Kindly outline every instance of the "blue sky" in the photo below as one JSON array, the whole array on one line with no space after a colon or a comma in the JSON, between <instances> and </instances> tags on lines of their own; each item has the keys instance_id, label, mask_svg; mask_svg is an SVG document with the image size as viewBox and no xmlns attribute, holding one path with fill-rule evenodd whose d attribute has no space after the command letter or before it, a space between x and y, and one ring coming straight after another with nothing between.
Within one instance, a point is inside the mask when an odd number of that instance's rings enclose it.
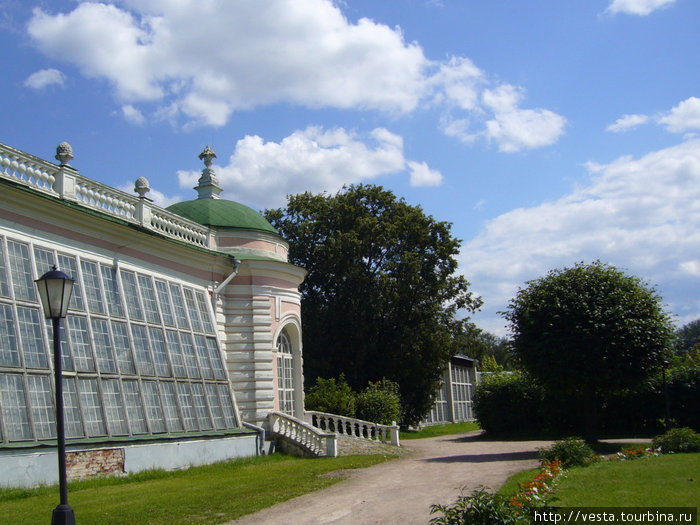
<instances>
[{"instance_id":1,"label":"blue sky","mask_svg":"<svg viewBox=\"0 0 700 525\"><path fill-rule=\"evenodd\" d=\"M445 0L124 0L111 3L0 0L0 34L3 72L0 90L4 120L0 141L50 160L59 141L69 141L75 150L72 165L85 175L131 192L135 178L148 177L154 200L163 205L192 198L201 163L196 157L208 143L218 155L215 165L226 198L260 209L284 205L286 193L336 191L345 184L364 182L383 185L440 220L452 222L454 235L463 241L459 266L485 304L473 318L480 327L502 336L507 331L500 315L519 287L552 269L600 259L654 284L679 325L700 317L700 3L694 0L595 0L581 1Z\"/></svg>"}]
</instances>

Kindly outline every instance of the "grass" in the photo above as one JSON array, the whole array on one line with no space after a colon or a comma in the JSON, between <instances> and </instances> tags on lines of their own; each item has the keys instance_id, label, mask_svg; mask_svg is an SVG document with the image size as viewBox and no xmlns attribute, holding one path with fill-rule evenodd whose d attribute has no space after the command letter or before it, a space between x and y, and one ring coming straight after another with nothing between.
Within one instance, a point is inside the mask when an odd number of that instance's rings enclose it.
<instances>
[{"instance_id":1,"label":"grass","mask_svg":"<svg viewBox=\"0 0 700 525\"><path fill-rule=\"evenodd\" d=\"M402 431L400 434L400 439L403 440L417 439L464 433L479 430L481 426L476 422L463 422L452 424L427 426L417 432L413 431Z\"/></svg>"},{"instance_id":2,"label":"grass","mask_svg":"<svg viewBox=\"0 0 700 525\"><path fill-rule=\"evenodd\" d=\"M386 456L350 456L334 458L303 459L275 454L273 455L226 462L179 471L150 471L122 478L102 478L69 483L69 502L75 512L77 523L84 525L108 523L112 525L154 524L217 524L232 520L278 503L341 481L345 476L323 476L334 471L367 467L391 459ZM4 525L19 525L44 524L50 521L52 511L59 501L57 485L32 489L0 489L0 514Z\"/></svg>"},{"instance_id":3,"label":"grass","mask_svg":"<svg viewBox=\"0 0 700 525\"><path fill-rule=\"evenodd\" d=\"M589 507L618 506L685 506L700 507L700 452L691 454L671 454L628 461L602 461L586 467L570 469L557 489L553 503L557 506L585 506Z\"/></svg>"}]
</instances>

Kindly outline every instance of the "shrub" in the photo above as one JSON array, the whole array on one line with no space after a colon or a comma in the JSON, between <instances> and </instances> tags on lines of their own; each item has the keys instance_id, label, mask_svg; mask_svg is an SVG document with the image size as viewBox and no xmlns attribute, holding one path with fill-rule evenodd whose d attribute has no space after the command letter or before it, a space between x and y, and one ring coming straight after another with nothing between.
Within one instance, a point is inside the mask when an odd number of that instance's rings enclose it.
<instances>
[{"instance_id":1,"label":"shrub","mask_svg":"<svg viewBox=\"0 0 700 525\"><path fill-rule=\"evenodd\" d=\"M337 379L333 378L329 379L317 378L315 385L310 388L305 398L305 405L307 410L316 411L350 417L355 417L356 403L355 394L347 383L343 373Z\"/></svg>"},{"instance_id":2,"label":"shrub","mask_svg":"<svg viewBox=\"0 0 700 525\"><path fill-rule=\"evenodd\" d=\"M542 429L546 422L541 411L543 392L529 376L517 372L496 374L484 376L476 388L473 401L474 409L481 428L491 434L499 434L521 432L525 429Z\"/></svg>"},{"instance_id":3,"label":"shrub","mask_svg":"<svg viewBox=\"0 0 700 525\"><path fill-rule=\"evenodd\" d=\"M389 425L400 420L401 412L401 408L398 384L383 378L381 381L371 382L368 385L362 392L357 395L356 402L356 413L358 418L363 420L381 424Z\"/></svg>"},{"instance_id":4,"label":"shrub","mask_svg":"<svg viewBox=\"0 0 700 525\"><path fill-rule=\"evenodd\" d=\"M511 505L509 498L499 494L490 493L482 488L467 496L461 495L452 506L442 505L431 505L431 515L440 513L443 515L435 517L430 520L431 525L515 525L529 523L528 514Z\"/></svg>"},{"instance_id":5,"label":"shrub","mask_svg":"<svg viewBox=\"0 0 700 525\"><path fill-rule=\"evenodd\" d=\"M653 442L653 448L660 448L663 453L680 452L700 452L700 435L690 428L676 428L668 431L663 434L656 437Z\"/></svg>"},{"instance_id":6,"label":"shrub","mask_svg":"<svg viewBox=\"0 0 700 525\"><path fill-rule=\"evenodd\" d=\"M593 450L580 438L569 437L562 440L557 441L549 447L539 449L539 455L543 463L548 462L561 461L563 468L569 468L573 466L583 466L591 463L594 459L595 455Z\"/></svg>"}]
</instances>

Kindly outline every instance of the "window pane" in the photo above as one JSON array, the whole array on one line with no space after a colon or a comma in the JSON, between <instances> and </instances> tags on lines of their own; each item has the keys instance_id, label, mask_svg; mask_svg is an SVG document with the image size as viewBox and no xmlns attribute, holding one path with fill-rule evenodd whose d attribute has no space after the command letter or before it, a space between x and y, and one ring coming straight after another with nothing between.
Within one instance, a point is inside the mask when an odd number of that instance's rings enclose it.
<instances>
[{"instance_id":1,"label":"window pane","mask_svg":"<svg viewBox=\"0 0 700 525\"><path fill-rule=\"evenodd\" d=\"M139 373L147 375L154 375L155 371L149 348L149 344L146 333L146 329L144 326L131 324L132 340L134 346L136 361L136 366Z\"/></svg>"},{"instance_id":2,"label":"window pane","mask_svg":"<svg viewBox=\"0 0 700 525\"><path fill-rule=\"evenodd\" d=\"M192 396L190 390L189 384L185 383L177 383L178 397L182 411L186 431L187 430L197 430L198 428Z\"/></svg>"},{"instance_id":3,"label":"window pane","mask_svg":"<svg viewBox=\"0 0 700 525\"><path fill-rule=\"evenodd\" d=\"M217 392L217 385L210 383L206 384L206 391L207 399L214 421L215 428L220 429L226 428L226 422Z\"/></svg>"},{"instance_id":4,"label":"window pane","mask_svg":"<svg viewBox=\"0 0 700 525\"><path fill-rule=\"evenodd\" d=\"M81 263L82 274L87 302L89 311L92 313L104 314L106 311L101 290L97 264L89 261L82 260Z\"/></svg>"},{"instance_id":5,"label":"window pane","mask_svg":"<svg viewBox=\"0 0 700 525\"><path fill-rule=\"evenodd\" d=\"M48 368L47 356L44 341L41 332L41 328L39 310L35 308L31 308L17 307L17 311L21 344L25 361L25 366L32 368Z\"/></svg>"},{"instance_id":6,"label":"window pane","mask_svg":"<svg viewBox=\"0 0 700 525\"><path fill-rule=\"evenodd\" d=\"M51 270L54 264L58 264L55 262L54 251L36 247L34 249L36 269L37 271L37 276L41 277L45 273Z\"/></svg>"},{"instance_id":7,"label":"window pane","mask_svg":"<svg viewBox=\"0 0 700 525\"><path fill-rule=\"evenodd\" d=\"M106 433L97 384L96 379L78 379L79 389L79 398L88 437L99 436L105 435Z\"/></svg>"},{"instance_id":8,"label":"window pane","mask_svg":"<svg viewBox=\"0 0 700 525\"><path fill-rule=\"evenodd\" d=\"M54 410L49 376L28 375L27 379L30 403L35 432L37 439L48 439L55 438L55 427Z\"/></svg>"},{"instance_id":9,"label":"window pane","mask_svg":"<svg viewBox=\"0 0 700 525\"><path fill-rule=\"evenodd\" d=\"M76 261L75 257L59 254L58 257L58 268L75 280L69 306L70 309L84 310L84 305L80 283L78 276Z\"/></svg>"},{"instance_id":10,"label":"window pane","mask_svg":"<svg viewBox=\"0 0 700 525\"><path fill-rule=\"evenodd\" d=\"M155 294L152 282L150 278L139 274L138 281L141 293L141 296L146 316L146 320L151 323L160 323L160 318L157 307Z\"/></svg>"},{"instance_id":11,"label":"window pane","mask_svg":"<svg viewBox=\"0 0 700 525\"><path fill-rule=\"evenodd\" d=\"M209 334L214 334L214 328L210 317L209 310L205 296L202 291L195 292L197 303L198 308L203 325L204 331Z\"/></svg>"},{"instance_id":12,"label":"window pane","mask_svg":"<svg viewBox=\"0 0 700 525\"><path fill-rule=\"evenodd\" d=\"M204 430L213 428L205 397L203 385L199 383L194 383L191 385L195 408L200 428Z\"/></svg>"},{"instance_id":13,"label":"window pane","mask_svg":"<svg viewBox=\"0 0 700 525\"><path fill-rule=\"evenodd\" d=\"M198 311L192 290L185 288L184 293L185 301L189 315L192 325L192 329L199 332L203 331Z\"/></svg>"},{"instance_id":14,"label":"window pane","mask_svg":"<svg viewBox=\"0 0 700 525\"><path fill-rule=\"evenodd\" d=\"M20 366L20 361L13 319L12 310L10 305L0 303L0 365L5 366Z\"/></svg>"},{"instance_id":15,"label":"window pane","mask_svg":"<svg viewBox=\"0 0 700 525\"><path fill-rule=\"evenodd\" d=\"M124 311L119 292L118 283L116 277L116 272L114 268L105 266L101 266L101 270L109 312L112 316L124 317Z\"/></svg>"},{"instance_id":16,"label":"window pane","mask_svg":"<svg viewBox=\"0 0 700 525\"><path fill-rule=\"evenodd\" d=\"M190 334L182 332L180 333L181 347L183 353L189 378L200 378L200 372L196 357L195 352Z\"/></svg>"},{"instance_id":17,"label":"window pane","mask_svg":"<svg viewBox=\"0 0 700 525\"><path fill-rule=\"evenodd\" d=\"M131 320L143 320L144 318L142 309L139 300L135 274L132 272L128 272L123 270L120 272L121 276L125 299L126 301L128 314Z\"/></svg>"},{"instance_id":18,"label":"window pane","mask_svg":"<svg viewBox=\"0 0 700 525\"><path fill-rule=\"evenodd\" d=\"M107 421L107 426L111 435L124 435L128 433L125 418L123 404L121 396L119 380L115 379L102 380L102 386L106 417Z\"/></svg>"},{"instance_id":19,"label":"window pane","mask_svg":"<svg viewBox=\"0 0 700 525\"><path fill-rule=\"evenodd\" d=\"M169 287L174 308L177 322L179 328L190 329L190 326L185 312L184 301L180 288L178 285L171 283Z\"/></svg>"},{"instance_id":20,"label":"window pane","mask_svg":"<svg viewBox=\"0 0 700 525\"><path fill-rule=\"evenodd\" d=\"M0 237L0 296L9 297L9 290L7 273L5 260L4 253L4 246L3 239L4 238Z\"/></svg>"},{"instance_id":21,"label":"window pane","mask_svg":"<svg viewBox=\"0 0 700 525\"><path fill-rule=\"evenodd\" d=\"M226 426L229 428L234 428L238 426L236 420L232 400L228 386L222 384L218 384L217 387L219 395L219 399L221 400L222 408L226 422Z\"/></svg>"},{"instance_id":22,"label":"window pane","mask_svg":"<svg viewBox=\"0 0 700 525\"><path fill-rule=\"evenodd\" d=\"M179 432L183 430L183 425L178 412L177 401L174 384L170 382L161 382L160 384L161 400L162 398L164 408L166 421L169 432Z\"/></svg>"},{"instance_id":23,"label":"window pane","mask_svg":"<svg viewBox=\"0 0 700 525\"><path fill-rule=\"evenodd\" d=\"M143 434L147 432L145 414L140 393L139 385L137 381L123 381L124 394L128 419L132 434Z\"/></svg>"},{"instance_id":24,"label":"window pane","mask_svg":"<svg viewBox=\"0 0 700 525\"><path fill-rule=\"evenodd\" d=\"M0 402L8 440L13 441L28 440L32 438L28 417L24 386L21 375L15 374L0 374Z\"/></svg>"},{"instance_id":25,"label":"window pane","mask_svg":"<svg viewBox=\"0 0 700 525\"><path fill-rule=\"evenodd\" d=\"M108 324L105 319L97 318L92 317L91 323L93 336L95 344L96 353L98 368L102 373L116 373L116 368L109 331Z\"/></svg>"},{"instance_id":26,"label":"window pane","mask_svg":"<svg viewBox=\"0 0 700 525\"><path fill-rule=\"evenodd\" d=\"M71 377L63 377L63 384L64 414L66 438L72 438L83 437L84 433L81 421L81 415L78 402L78 398L76 388L75 378Z\"/></svg>"},{"instance_id":27,"label":"window pane","mask_svg":"<svg viewBox=\"0 0 700 525\"><path fill-rule=\"evenodd\" d=\"M153 381L144 381L143 384L144 396L146 404L146 410L152 433L161 433L166 431L165 422L157 387L157 383Z\"/></svg>"},{"instance_id":28,"label":"window pane","mask_svg":"<svg viewBox=\"0 0 700 525\"><path fill-rule=\"evenodd\" d=\"M203 376L206 379L213 379L214 375L211 365L209 361L207 345L204 336L196 335L195 340L196 350Z\"/></svg>"},{"instance_id":29,"label":"window pane","mask_svg":"<svg viewBox=\"0 0 700 525\"><path fill-rule=\"evenodd\" d=\"M60 346L62 361L62 367L64 371L73 371L74 369L72 357L70 348L67 337L67 330L68 332L65 321L61 323L60 332ZM50 359L53 364L53 323L51 319L45 319L44 322L50 347Z\"/></svg>"},{"instance_id":30,"label":"window pane","mask_svg":"<svg viewBox=\"0 0 700 525\"><path fill-rule=\"evenodd\" d=\"M206 343L208 348L210 361L211 361L214 372L215 379L226 379L226 375L220 352L219 351L216 342L215 338L206 338Z\"/></svg>"},{"instance_id":31,"label":"window pane","mask_svg":"<svg viewBox=\"0 0 700 525\"><path fill-rule=\"evenodd\" d=\"M156 280L155 282L158 301L163 318L164 325L175 326L175 321L170 300L170 296L167 284L164 282Z\"/></svg>"},{"instance_id":32,"label":"window pane","mask_svg":"<svg viewBox=\"0 0 700 525\"><path fill-rule=\"evenodd\" d=\"M156 375L161 376L171 377L172 375L169 362L168 363L167 355L163 333L162 329L149 328L149 332L155 365Z\"/></svg>"},{"instance_id":33,"label":"window pane","mask_svg":"<svg viewBox=\"0 0 700 525\"><path fill-rule=\"evenodd\" d=\"M91 351L87 330L86 318L79 316L70 315L67 317L70 341L75 366L77 371L94 371L95 367Z\"/></svg>"},{"instance_id":34,"label":"window pane","mask_svg":"<svg viewBox=\"0 0 700 525\"><path fill-rule=\"evenodd\" d=\"M178 333L172 330L167 330L166 334L168 349L174 373L176 377L187 377L184 361L178 335Z\"/></svg>"},{"instance_id":35,"label":"window pane","mask_svg":"<svg viewBox=\"0 0 700 525\"><path fill-rule=\"evenodd\" d=\"M29 251L27 245L9 240L7 242L10 271L14 293L16 299L32 301L36 300L35 286L31 272L31 265L29 257Z\"/></svg>"},{"instance_id":36,"label":"window pane","mask_svg":"<svg viewBox=\"0 0 700 525\"><path fill-rule=\"evenodd\" d=\"M132 374L135 373L135 369L129 343L127 327L126 323L113 321L111 323L116 353L116 357L120 373Z\"/></svg>"}]
</instances>

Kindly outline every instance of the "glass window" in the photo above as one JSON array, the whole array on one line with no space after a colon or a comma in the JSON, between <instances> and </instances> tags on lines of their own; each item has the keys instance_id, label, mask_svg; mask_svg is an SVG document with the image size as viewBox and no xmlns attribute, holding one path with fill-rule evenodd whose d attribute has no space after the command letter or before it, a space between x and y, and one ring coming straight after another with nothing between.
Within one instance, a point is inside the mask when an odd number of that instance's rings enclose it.
<instances>
[{"instance_id":1,"label":"glass window","mask_svg":"<svg viewBox=\"0 0 700 525\"><path fill-rule=\"evenodd\" d=\"M47 356L44 341L41 332L41 326L39 314L39 310L35 308L27 308L17 306L17 310L20 338L26 367L35 368L48 368Z\"/></svg>"},{"instance_id":2,"label":"glass window","mask_svg":"<svg viewBox=\"0 0 700 525\"><path fill-rule=\"evenodd\" d=\"M163 333L162 329L150 327L149 329L149 333L155 366L156 375L161 376L168 377L172 376L170 365L168 361Z\"/></svg>"},{"instance_id":3,"label":"glass window","mask_svg":"<svg viewBox=\"0 0 700 525\"><path fill-rule=\"evenodd\" d=\"M4 254L4 242L3 237L0 237L0 296L9 297L9 290L7 274L5 259Z\"/></svg>"},{"instance_id":4,"label":"glass window","mask_svg":"<svg viewBox=\"0 0 700 525\"><path fill-rule=\"evenodd\" d=\"M192 290L185 288L184 293L185 301L189 315L192 325L192 329L199 332L203 331L201 322L199 318L199 314Z\"/></svg>"},{"instance_id":5,"label":"glass window","mask_svg":"<svg viewBox=\"0 0 700 525\"><path fill-rule=\"evenodd\" d=\"M205 296L203 292L197 291L195 294L200 317L202 321L203 327L205 332L209 334L214 334L214 329L209 312L209 310Z\"/></svg>"},{"instance_id":6,"label":"glass window","mask_svg":"<svg viewBox=\"0 0 700 525\"><path fill-rule=\"evenodd\" d=\"M189 384L185 383L177 383L178 398L182 409L182 413L186 430L198 430L198 425Z\"/></svg>"},{"instance_id":7,"label":"glass window","mask_svg":"<svg viewBox=\"0 0 700 525\"><path fill-rule=\"evenodd\" d=\"M131 320L138 320L142 321L144 318L143 311L139 300L135 274L132 272L121 270L121 277L128 314Z\"/></svg>"},{"instance_id":8,"label":"glass window","mask_svg":"<svg viewBox=\"0 0 700 525\"><path fill-rule=\"evenodd\" d=\"M28 245L9 240L8 239L7 243L10 272L15 298L19 300L36 301L35 283L33 281L31 270L32 267L29 255Z\"/></svg>"},{"instance_id":9,"label":"glass window","mask_svg":"<svg viewBox=\"0 0 700 525\"><path fill-rule=\"evenodd\" d=\"M154 381L145 381L141 384L143 385L144 397L146 404L146 411L151 430L151 432L157 433L161 433L166 431L165 421L156 382Z\"/></svg>"},{"instance_id":10,"label":"glass window","mask_svg":"<svg viewBox=\"0 0 700 525\"><path fill-rule=\"evenodd\" d=\"M175 330L167 330L166 333L167 343L173 369L174 373L176 377L187 377L187 374L181 349L178 334Z\"/></svg>"},{"instance_id":11,"label":"glass window","mask_svg":"<svg viewBox=\"0 0 700 525\"><path fill-rule=\"evenodd\" d=\"M10 441L17 441L31 439L32 435L29 421L23 381L21 374L0 374L0 406L2 410L3 419L5 423L5 430Z\"/></svg>"},{"instance_id":12,"label":"glass window","mask_svg":"<svg viewBox=\"0 0 700 525\"><path fill-rule=\"evenodd\" d=\"M212 429L213 428L211 419L207 405L203 385L199 383L192 383L191 386L195 409L200 428L204 430Z\"/></svg>"},{"instance_id":13,"label":"glass window","mask_svg":"<svg viewBox=\"0 0 700 525\"><path fill-rule=\"evenodd\" d=\"M55 423L51 389L49 376L45 375L28 375L27 378L29 397L35 433L37 439L48 439L55 438Z\"/></svg>"},{"instance_id":14,"label":"glass window","mask_svg":"<svg viewBox=\"0 0 700 525\"><path fill-rule=\"evenodd\" d=\"M51 270L56 263L53 251L37 247L35 247L34 250L36 267L37 271L37 276L40 277L45 273Z\"/></svg>"},{"instance_id":15,"label":"glass window","mask_svg":"<svg viewBox=\"0 0 700 525\"><path fill-rule=\"evenodd\" d=\"M226 422L227 427L231 428L236 426L237 424L233 407L233 404L229 389L227 385L219 384L218 383L217 387L220 399L222 404L222 408Z\"/></svg>"},{"instance_id":16,"label":"glass window","mask_svg":"<svg viewBox=\"0 0 700 525\"><path fill-rule=\"evenodd\" d=\"M89 261L82 260L81 265L83 281L85 286L85 292L89 311L92 313L101 314L105 314L106 312L100 285L100 281L97 264Z\"/></svg>"},{"instance_id":17,"label":"glass window","mask_svg":"<svg viewBox=\"0 0 700 525\"><path fill-rule=\"evenodd\" d=\"M226 428L226 422L217 392L217 385L210 383L205 384L207 401L212 413L215 429L222 429Z\"/></svg>"},{"instance_id":18,"label":"glass window","mask_svg":"<svg viewBox=\"0 0 700 525\"><path fill-rule=\"evenodd\" d=\"M169 287L174 308L178 327L182 329L190 329L190 327L185 310L183 297L179 286L173 283L170 283Z\"/></svg>"},{"instance_id":19,"label":"glass window","mask_svg":"<svg viewBox=\"0 0 700 525\"><path fill-rule=\"evenodd\" d=\"M205 337L200 335L195 335L195 342L197 354L202 372L203 377L206 379L213 379L214 375L211 365L209 361L208 353L208 349L206 343Z\"/></svg>"},{"instance_id":20,"label":"glass window","mask_svg":"<svg viewBox=\"0 0 700 525\"><path fill-rule=\"evenodd\" d=\"M127 430L126 419L124 413L124 405L121 398L120 383L118 379L106 379L102 381L102 386L106 417L107 421L107 426L111 435L123 435L128 433Z\"/></svg>"},{"instance_id":21,"label":"glass window","mask_svg":"<svg viewBox=\"0 0 700 525\"><path fill-rule=\"evenodd\" d=\"M61 323L60 330L60 339L62 363L62 369L65 371L74 371L73 361L67 337L67 331L65 320ZM53 362L53 323L51 319L45 319L44 324L46 328L48 340L51 346L50 357L52 364Z\"/></svg>"},{"instance_id":22,"label":"glass window","mask_svg":"<svg viewBox=\"0 0 700 525\"><path fill-rule=\"evenodd\" d=\"M12 306L0 303L0 365L5 366L20 366L20 359L13 319Z\"/></svg>"},{"instance_id":23,"label":"glass window","mask_svg":"<svg viewBox=\"0 0 700 525\"><path fill-rule=\"evenodd\" d=\"M180 432L184 429L178 412L177 401L177 397L175 391L174 383L162 381L160 384L160 389L167 426L169 432Z\"/></svg>"},{"instance_id":24,"label":"glass window","mask_svg":"<svg viewBox=\"0 0 700 525\"><path fill-rule=\"evenodd\" d=\"M83 437L84 433L81 419L81 415L76 388L76 381L74 377L63 377L63 384L64 414L66 438L74 438Z\"/></svg>"},{"instance_id":25,"label":"glass window","mask_svg":"<svg viewBox=\"0 0 700 525\"><path fill-rule=\"evenodd\" d=\"M100 396L98 389L97 380L93 379L78 378L79 392L79 398L86 429L88 437L98 436L102 436L106 434L105 426L101 407Z\"/></svg>"},{"instance_id":26,"label":"glass window","mask_svg":"<svg viewBox=\"0 0 700 525\"><path fill-rule=\"evenodd\" d=\"M146 316L146 320L150 323L160 323L160 317L157 306L155 293L151 279L148 276L138 275L138 280L144 309Z\"/></svg>"},{"instance_id":27,"label":"glass window","mask_svg":"<svg viewBox=\"0 0 700 525\"><path fill-rule=\"evenodd\" d=\"M120 317L124 317L124 311L119 293L118 282L116 276L116 272L115 268L101 265L101 269L106 297L110 315Z\"/></svg>"},{"instance_id":28,"label":"glass window","mask_svg":"<svg viewBox=\"0 0 700 525\"><path fill-rule=\"evenodd\" d=\"M180 333L181 347L184 356L185 364L189 378L200 378L200 372L196 357L194 348L190 334L182 332L184 333Z\"/></svg>"},{"instance_id":29,"label":"glass window","mask_svg":"<svg viewBox=\"0 0 700 525\"><path fill-rule=\"evenodd\" d=\"M132 339L134 346L137 370L140 374L149 375L155 375L155 370L149 348L149 344L146 333L146 328L141 325L131 324Z\"/></svg>"},{"instance_id":30,"label":"glass window","mask_svg":"<svg viewBox=\"0 0 700 525\"><path fill-rule=\"evenodd\" d=\"M130 348L127 327L126 323L114 321L112 321L111 324L116 353L116 357L119 369L122 374L135 374L135 369L133 359Z\"/></svg>"},{"instance_id":31,"label":"glass window","mask_svg":"<svg viewBox=\"0 0 700 525\"><path fill-rule=\"evenodd\" d=\"M142 401L138 382L134 380L124 380L123 386L126 408L130 428L132 434L145 434L148 430L146 424L145 414Z\"/></svg>"},{"instance_id":32,"label":"glass window","mask_svg":"<svg viewBox=\"0 0 700 525\"><path fill-rule=\"evenodd\" d=\"M95 367L88 336L86 319L83 316L67 315L67 322L71 348L75 365L77 371L94 371Z\"/></svg>"},{"instance_id":33,"label":"glass window","mask_svg":"<svg viewBox=\"0 0 700 525\"><path fill-rule=\"evenodd\" d=\"M170 300L170 296L167 284L165 282L156 280L155 283L158 301L162 315L164 324L171 326L175 326L175 321Z\"/></svg>"},{"instance_id":34,"label":"glass window","mask_svg":"<svg viewBox=\"0 0 700 525\"><path fill-rule=\"evenodd\" d=\"M75 257L61 254L58 254L58 268L75 280L69 306L70 309L84 310L84 305Z\"/></svg>"},{"instance_id":35,"label":"glass window","mask_svg":"<svg viewBox=\"0 0 700 525\"><path fill-rule=\"evenodd\" d=\"M280 410L287 414L293 415L294 411L294 401L295 397L293 375L293 361L291 343L286 333L281 331L278 339L277 346L278 395Z\"/></svg>"},{"instance_id":36,"label":"glass window","mask_svg":"<svg viewBox=\"0 0 700 525\"><path fill-rule=\"evenodd\" d=\"M109 331L108 323L105 319L92 317L91 323L93 338L95 345L98 368L102 373L116 373L116 366Z\"/></svg>"},{"instance_id":37,"label":"glass window","mask_svg":"<svg viewBox=\"0 0 700 525\"><path fill-rule=\"evenodd\" d=\"M225 379L226 375L221 356L217 346L216 339L208 337L206 340L210 361L213 367L214 375L216 379Z\"/></svg>"}]
</instances>

